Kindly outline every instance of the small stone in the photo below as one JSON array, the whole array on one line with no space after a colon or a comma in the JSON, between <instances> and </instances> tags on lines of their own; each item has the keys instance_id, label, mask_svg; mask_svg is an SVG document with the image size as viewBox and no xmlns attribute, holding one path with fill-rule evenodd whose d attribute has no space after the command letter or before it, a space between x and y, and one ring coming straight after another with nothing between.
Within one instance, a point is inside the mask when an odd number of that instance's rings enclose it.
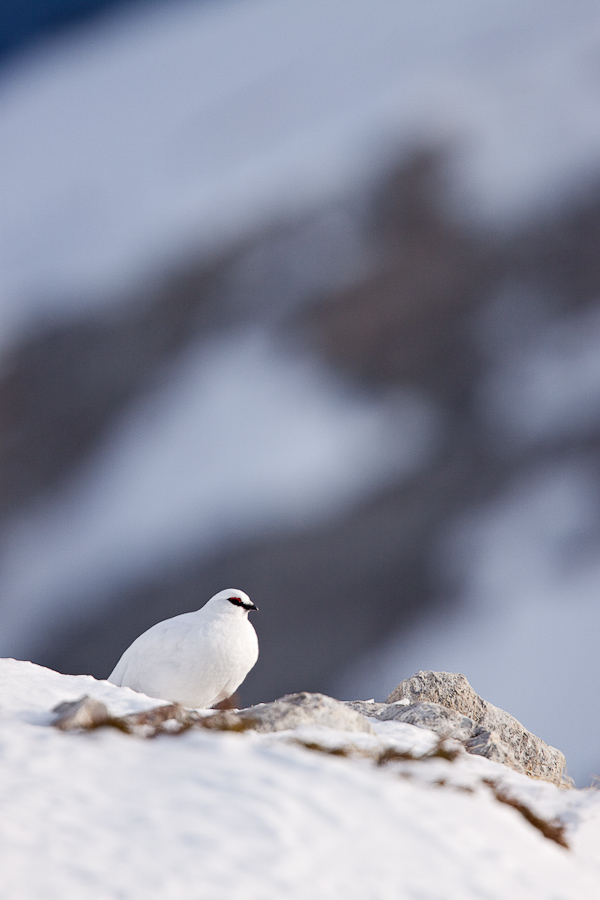
<instances>
[{"instance_id":1,"label":"small stone","mask_svg":"<svg viewBox=\"0 0 600 900\"><path fill-rule=\"evenodd\" d=\"M108 724L111 718L105 704L87 695L75 701L64 701L53 708L56 718L53 723L55 727L65 731L80 730L88 730Z\"/></svg>"}]
</instances>

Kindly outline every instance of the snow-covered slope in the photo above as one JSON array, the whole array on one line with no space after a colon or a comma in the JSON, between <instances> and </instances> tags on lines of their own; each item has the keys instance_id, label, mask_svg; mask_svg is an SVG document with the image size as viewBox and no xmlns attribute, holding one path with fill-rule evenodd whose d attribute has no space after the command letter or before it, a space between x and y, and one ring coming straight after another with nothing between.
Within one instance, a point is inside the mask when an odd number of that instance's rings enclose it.
<instances>
[{"instance_id":1,"label":"snow-covered slope","mask_svg":"<svg viewBox=\"0 0 600 900\"><path fill-rule=\"evenodd\" d=\"M335 757L293 744L294 732L265 735L195 731L147 740L110 729L81 733L61 733L50 726L52 706L86 693L104 701L116 715L157 704L140 694L86 677L63 676L23 661L0 661L0 892L24 900L57 900L177 898L289 898L295 900L330 898L433 900L507 900L595 900L600 879L600 794L592 791L566 791L519 776L482 758L462 756L454 762L434 759L403 763L401 768L375 766L369 759ZM498 801L482 780L495 780L538 815L559 819L565 824L569 850L546 838L517 811ZM380 746L426 748L429 733L404 724L370 739ZM323 742L358 749L369 736L323 730Z\"/></svg>"}]
</instances>

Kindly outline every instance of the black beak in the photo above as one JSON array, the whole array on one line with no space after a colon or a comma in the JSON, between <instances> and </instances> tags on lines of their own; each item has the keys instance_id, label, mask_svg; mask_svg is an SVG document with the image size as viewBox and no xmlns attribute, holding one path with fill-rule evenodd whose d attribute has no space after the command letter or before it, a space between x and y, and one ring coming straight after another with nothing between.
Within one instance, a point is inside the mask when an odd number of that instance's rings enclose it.
<instances>
[{"instance_id":1,"label":"black beak","mask_svg":"<svg viewBox=\"0 0 600 900\"><path fill-rule=\"evenodd\" d=\"M259 611L257 606L252 602L248 605L245 606L246 610L251 611Z\"/></svg>"}]
</instances>

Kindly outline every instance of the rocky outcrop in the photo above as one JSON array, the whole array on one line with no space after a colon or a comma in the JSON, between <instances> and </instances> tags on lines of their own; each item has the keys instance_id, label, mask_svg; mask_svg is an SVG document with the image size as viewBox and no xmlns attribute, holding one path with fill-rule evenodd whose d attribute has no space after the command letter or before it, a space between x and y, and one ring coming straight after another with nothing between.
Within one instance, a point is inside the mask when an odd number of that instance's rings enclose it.
<instances>
[{"instance_id":1,"label":"rocky outcrop","mask_svg":"<svg viewBox=\"0 0 600 900\"><path fill-rule=\"evenodd\" d=\"M550 746L527 729L511 715L481 698L473 689L464 675L456 673L421 671L397 685L383 704L352 704L356 710L379 719L405 722L432 730L443 738L451 737L461 741L468 753L484 756L531 777L561 785L568 783L565 774L565 758L562 752Z\"/></svg>"},{"instance_id":2,"label":"rocky outcrop","mask_svg":"<svg viewBox=\"0 0 600 900\"><path fill-rule=\"evenodd\" d=\"M112 716L105 704L89 696L60 704L54 708L54 726L64 731L84 731L106 726L116 727L124 732L149 737L161 733L179 733L195 727L212 730L233 731L253 730L264 733L292 730L304 725L321 726L348 732L373 733L373 728L368 719L345 703L319 693L302 692L285 696L275 701L240 710L222 710L206 713L183 707L177 704L167 704L144 711L123 716Z\"/></svg>"},{"instance_id":3,"label":"rocky outcrop","mask_svg":"<svg viewBox=\"0 0 600 900\"><path fill-rule=\"evenodd\" d=\"M515 718L479 697L462 674L422 671L398 685L384 703L360 701L342 702L320 693L301 692L287 695L279 699L240 710L197 711L174 704L166 704L144 711L123 716L112 716L105 705L89 696L61 704L54 709L54 725L63 731L83 731L105 726L115 727L127 733L148 737L163 733L175 734L194 728L228 731L257 731L263 733L293 731L302 726L322 726L344 732L375 733L370 720L402 722L432 731L444 742L449 739L459 742L468 753L483 756L531 777L567 786L564 755L527 730Z\"/></svg>"}]
</instances>

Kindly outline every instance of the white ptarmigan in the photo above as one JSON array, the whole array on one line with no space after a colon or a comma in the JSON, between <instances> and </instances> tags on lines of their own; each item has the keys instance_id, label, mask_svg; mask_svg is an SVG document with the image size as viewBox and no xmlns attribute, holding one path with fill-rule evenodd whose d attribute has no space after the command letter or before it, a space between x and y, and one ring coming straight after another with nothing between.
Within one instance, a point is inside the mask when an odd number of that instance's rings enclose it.
<instances>
[{"instance_id":1,"label":"white ptarmigan","mask_svg":"<svg viewBox=\"0 0 600 900\"><path fill-rule=\"evenodd\" d=\"M107 680L117 685L126 686L154 697L179 703L185 706L208 708L232 695L255 664L258 657L258 642L256 633L248 618L248 611L258 609L245 592L235 589L226 589L214 595L201 609L159 622L138 637L125 651Z\"/></svg>"}]
</instances>

